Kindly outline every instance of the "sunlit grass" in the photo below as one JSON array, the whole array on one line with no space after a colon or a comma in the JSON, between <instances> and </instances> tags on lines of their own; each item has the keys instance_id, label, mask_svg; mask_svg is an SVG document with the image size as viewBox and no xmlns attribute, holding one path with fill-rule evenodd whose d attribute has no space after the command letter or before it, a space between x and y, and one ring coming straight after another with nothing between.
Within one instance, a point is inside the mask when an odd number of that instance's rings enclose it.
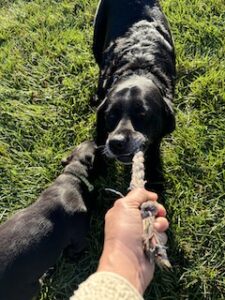
<instances>
[{"instance_id":1,"label":"sunlit grass","mask_svg":"<svg viewBox=\"0 0 225 300\"><path fill-rule=\"evenodd\" d=\"M98 70L91 52L93 18L98 0L84 0L80 1L52 0L16 1L2 0L0 4L0 199L0 217L2 222L15 211L32 203L40 193L61 171L60 160L74 145L92 137L94 133L95 113L89 104L97 83ZM225 75L225 47L224 34L225 6L223 0L211 1L164 0L162 4L170 22L177 52L177 65L178 73L175 106L177 117L177 128L173 135L165 139L162 147L167 184L166 205L171 226L169 233L169 254L174 267L172 272L168 273L158 271L154 281L146 294L146 299L211 299L216 300L225 299L225 257L224 211L225 191L225 91L224 87ZM102 193L98 200L98 209L93 215L88 249L78 259L73 265L62 258L50 278L45 280L40 300L67 299L77 285L95 270L101 250L104 213L112 203L110 197ZM121 169L117 177L112 168L111 176L97 185L125 189L128 184L128 179L120 180L124 178Z\"/></svg>"}]
</instances>

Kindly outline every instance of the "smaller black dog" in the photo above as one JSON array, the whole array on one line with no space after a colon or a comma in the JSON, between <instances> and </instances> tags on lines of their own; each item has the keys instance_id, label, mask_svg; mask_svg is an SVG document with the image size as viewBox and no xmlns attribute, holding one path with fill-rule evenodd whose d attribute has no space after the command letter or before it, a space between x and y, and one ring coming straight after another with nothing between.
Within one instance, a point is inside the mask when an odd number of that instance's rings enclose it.
<instances>
[{"instance_id":1,"label":"smaller black dog","mask_svg":"<svg viewBox=\"0 0 225 300\"><path fill-rule=\"evenodd\" d=\"M74 150L64 163L66 166L64 171L54 182L51 186L44 191L35 203L17 213L0 226L0 300L29 300L38 294L40 287L39 280L44 273L52 266L53 266L66 246L72 245L79 252L85 246L85 239L89 226L89 219L87 209L87 204L84 199L90 194L89 176L92 171L96 147L93 142L84 142Z\"/></svg>"}]
</instances>

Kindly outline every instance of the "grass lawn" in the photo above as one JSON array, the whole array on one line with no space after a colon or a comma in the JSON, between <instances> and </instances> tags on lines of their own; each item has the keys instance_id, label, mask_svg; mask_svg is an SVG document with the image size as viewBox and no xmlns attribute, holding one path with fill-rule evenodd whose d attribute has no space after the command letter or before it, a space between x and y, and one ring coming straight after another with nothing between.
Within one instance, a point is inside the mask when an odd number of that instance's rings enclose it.
<instances>
[{"instance_id":1,"label":"grass lawn","mask_svg":"<svg viewBox=\"0 0 225 300\"><path fill-rule=\"evenodd\" d=\"M95 122L95 112L89 105L89 101L96 88L98 71L91 52L92 38L92 26L97 0L33 0L0 0L0 221L2 222L17 210L25 207L34 201L40 193L61 171L60 160L76 144L93 137ZM175 103L177 119L177 130L164 140L162 151L167 182L166 206L171 226L169 232L169 254L174 270L168 273L157 270L154 282L146 293L146 299L172 299L209 299L218 300L225 299L225 201L225 41L224 37L225 7L224 0L163 0L162 5L170 23L176 47L178 76ZM97 200L99 209L93 214L88 248L78 259L77 263L71 263L61 257L50 279L46 278L40 299L45 300L66 300L79 283L95 270L102 247L104 213L112 204L112 199L102 192ZM124 192L129 182L129 174L125 176L120 168L117 174L111 172L111 177L97 182L98 186L115 188Z\"/></svg>"}]
</instances>

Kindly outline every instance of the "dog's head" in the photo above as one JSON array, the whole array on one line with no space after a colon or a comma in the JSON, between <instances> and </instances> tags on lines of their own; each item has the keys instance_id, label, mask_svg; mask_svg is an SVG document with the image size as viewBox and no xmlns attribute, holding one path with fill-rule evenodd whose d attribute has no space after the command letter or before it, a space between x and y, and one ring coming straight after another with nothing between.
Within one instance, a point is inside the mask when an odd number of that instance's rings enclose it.
<instances>
[{"instance_id":1,"label":"dog's head","mask_svg":"<svg viewBox=\"0 0 225 300\"><path fill-rule=\"evenodd\" d=\"M97 148L96 144L92 141L86 141L75 147L75 148L71 154L65 159L64 158L61 162L63 166L66 166L72 163L78 163L88 168L91 168L93 165L94 160L95 156L95 152Z\"/></svg>"},{"instance_id":2,"label":"dog's head","mask_svg":"<svg viewBox=\"0 0 225 300\"><path fill-rule=\"evenodd\" d=\"M173 131L175 127L175 119L172 109L163 98L163 96L155 84L149 79L141 77L135 77L130 79L119 81L113 88L98 109L97 118L97 131L99 138L105 145L105 154L109 157L115 158L124 163L130 163L134 154L139 150L145 150L148 145L161 140L163 136Z\"/></svg>"}]
</instances>

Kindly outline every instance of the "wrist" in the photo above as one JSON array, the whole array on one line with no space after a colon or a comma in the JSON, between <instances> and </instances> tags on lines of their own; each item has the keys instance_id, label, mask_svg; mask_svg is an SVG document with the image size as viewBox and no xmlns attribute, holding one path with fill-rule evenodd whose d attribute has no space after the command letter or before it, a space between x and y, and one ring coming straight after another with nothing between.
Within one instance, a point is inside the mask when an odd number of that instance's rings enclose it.
<instances>
[{"instance_id":1,"label":"wrist","mask_svg":"<svg viewBox=\"0 0 225 300\"><path fill-rule=\"evenodd\" d=\"M100 260L97 272L103 272L101 271L111 272L115 273L123 277L127 280L138 290L142 296L146 287L145 282L143 271L143 267L146 263L144 255L142 249L135 249L135 251L131 249L119 241L107 241L104 246L103 252Z\"/></svg>"}]
</instances>

